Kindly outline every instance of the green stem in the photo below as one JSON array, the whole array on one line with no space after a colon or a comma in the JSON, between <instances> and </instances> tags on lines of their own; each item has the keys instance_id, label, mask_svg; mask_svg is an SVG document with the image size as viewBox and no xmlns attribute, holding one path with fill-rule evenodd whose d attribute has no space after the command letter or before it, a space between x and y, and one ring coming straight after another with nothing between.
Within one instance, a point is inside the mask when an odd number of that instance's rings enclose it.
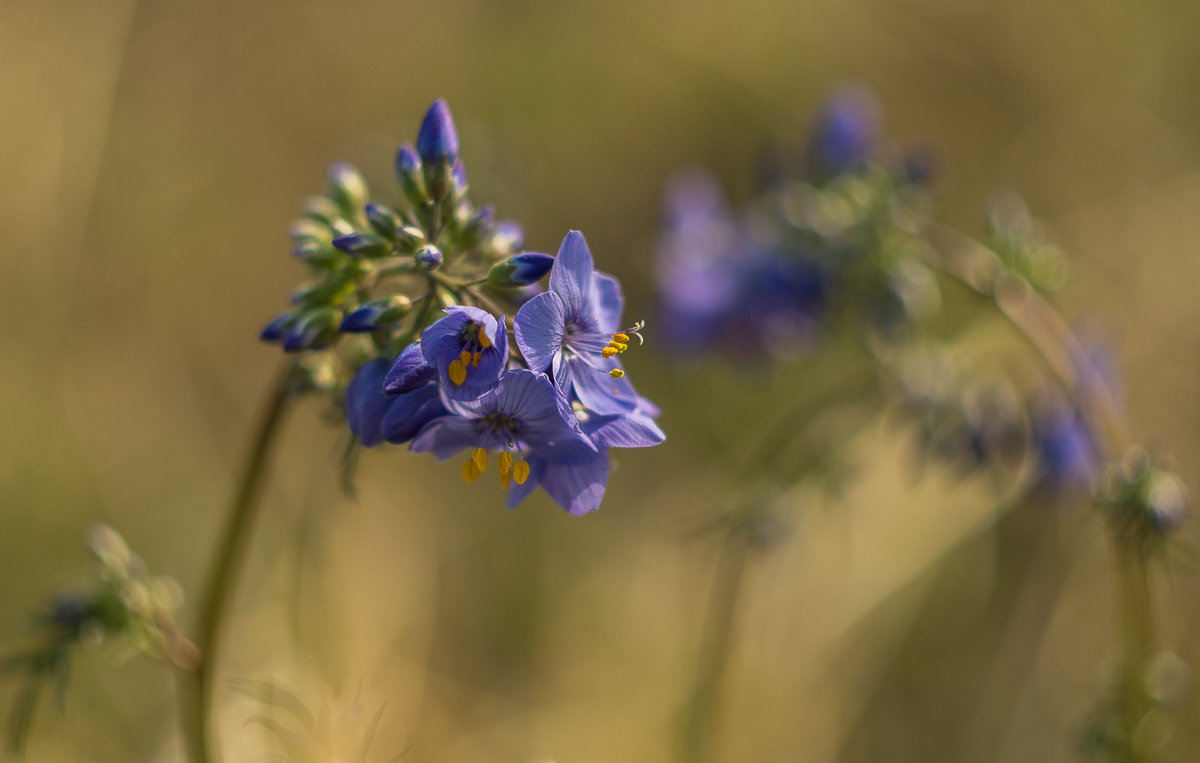
<instances>
[{"instance_id":1,"label":"green stem","mask_svg":"<svg viewBox=\"0 0 1200 763\"><path fill-rule=\"evenodd\" d=\"M732 528L724 537L710 595L695 681L684 716L678 758L683 763L701 763L714 759L713 741L719 699L729 657L732 651L733 629L737 614L745 570L750 552L751 537L744 527L740 531Z\"/></svg>"},{"instance_id":2,"label":"green stem","mask_svg":"<svg viewBox=\"0 0 1200 763\"><path fill-rule=\"evenodd\" d=\"M218 763L221 759L212 726L212 699L215 670L218 663L220 643L227 607L243 565L257 511L267 464L286 412L297 362L292 359L280 370L261 414L254 440L243 467L224 531L212 564L202 603L200 637L197 643L201 655L181 695L185 732L185 742L192 763Z\"/></svg>"},{"instance_id":3,"label":"green stem","mask_svg":"<svg viewBox=\"0 0 1200 763\"><path fill-rule=\"evenodd\" d=\"M1143 552L1136 544L1131 533L1123 533L1113 527L1114 552L1117 560L1118 596L1122 609L1120 614L1123 631L1124 645L1119 684L1118 709L1120 716L1121 739L1123 760L1127 763L1150 763L1160 757L1151 751L1143 749L1138 744L1137 733L1142 721L1153 708L1153 701L1146 691L1144 668L1154 646L1154 627L1149 580Z\"/></svg>"},{"instance_id":4,"label":"green stem","mask_svg":"<svg viewBox=\"0 0 1200 763\"><path fill-rule=\"evenodd\" d=\"M1100 441L1105 461L1114 461L1129 449L1130 442L1120 409L1107 386L1090 381L1091 363L1077 338L1052 306L1031 288L1007 288L995 278L998 258L990 249L955 231L942 228L939 262L934 263L941 271L994 301L999 311L1043 359L1063 390ZM1138 533L1125 528L1119 519L1109 519L1109 529L1117 571L1116 599L1123 644L1118 684L1117 710L1120 727L1120 751L1122 763L1150 763L1159 756L1138 748L1135 737L1139 726L1153 705L1145 689L1144 668L1157 636L1152 607L1152 596L1143 540Z\"/></svg>"}]
</instances>

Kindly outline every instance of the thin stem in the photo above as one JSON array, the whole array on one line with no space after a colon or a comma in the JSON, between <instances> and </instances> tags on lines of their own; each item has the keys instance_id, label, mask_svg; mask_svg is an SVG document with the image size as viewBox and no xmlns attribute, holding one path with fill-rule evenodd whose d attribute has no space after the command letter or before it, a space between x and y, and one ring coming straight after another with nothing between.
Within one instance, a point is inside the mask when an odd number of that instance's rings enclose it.
<instances>
[{"instance_id":1,"label":"thin stem","mask_svg":"<svg viewBox=\"0 0 1200 763\"><path fill-rule=\"evenodd\" d=\"M718 702L733 642L733 626L736 619L745 570L750 552L751 536L744 528L730 530L724 537L710 595L695 681L684 716L678 759L683 763L700 763L714 759L713 743Z\"/></svg>"},{"instance_id":2,"label":"thin stem","mask_svg":"<svg viewBox=\"0 0 1200 763\"><path fill-rule=\"evenodd\" d=\"M1132 533L1123 533L1113 529L1114 551L1118 567L1118 598L1122 607L1121 618L1123 629L1124 646L1119 685L1118 708L1121 718L1123 756L1128 763L1149 763L1159 757L1151 751L1142 749L1138 743L1137 730L1154 705L1146 690L1144 668L1153 648L1155 635L1151 596L1144 553L1131 537Z\"/></svg>"},{"instance_id":3,"label":"thin stem","mask_svg":"<svg viewBox=\"0 0 1200 763\"><path fill-rule=\"evenodd\" d=\"M1130 441L1120 409L1107 386L1094 380L1091 362L1077 338L1054 308L1031 288L1007 288L995 278L998 257L983 245L955 231L940 229L941 259L935 263L943 272L993 300L1000 312L1041 356L1066 395L1070 398L1098 439L1106 461L1113 461L1129 449ZM1152 752L1139 749L1135 739L1139 725L1153 706L1145 688L1143 673L1156 638L1151 589L1143 538L1123 525L1120 519L1110 519L1108 524L1117 570L1116 599L1123 644L1117 696L1122 760L1126 763L1150 763L1159 757Z\"/></svg>"},{"instance_id":4,"label":"thin stem","mask_svg":"<svg viewBox=\"0 0 1200 763\"><path fill-rule=\"evenodd\" d=\"M212 564L202 603L200 637L197 643L201 655L181 695L187 749L193 763L219 763L219 748L213 745L211 710L214 676L219 657L220 642L227 606L242 568L258 508L265 470L287 408L297 361L291 360L281 368L261 413L254 440L243 467L224 531Z\"/></svg>"}]
</instances>

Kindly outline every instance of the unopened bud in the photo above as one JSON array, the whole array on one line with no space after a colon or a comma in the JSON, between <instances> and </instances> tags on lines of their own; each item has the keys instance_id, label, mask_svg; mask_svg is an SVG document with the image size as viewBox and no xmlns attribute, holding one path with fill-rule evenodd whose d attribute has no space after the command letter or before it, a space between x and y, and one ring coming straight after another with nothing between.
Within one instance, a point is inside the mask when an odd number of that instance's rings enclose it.
<instances>
[{"instance_id":1,"label":"unopened bud","mask_svg":"<svg viewBox=\"0 0 1200 763\"><path fill-rule=\"evenodd\" d=\"M415 253L415 260L420 267L426 270L433 270L437 268L441 265L443 258L442 252L435 246L430 244L422 247Z\"/></svg>"},{"instance_id":2,"label":"unopened bud","mask_svg":"<svg viewBox=\"0 0 1200 763\"><path fill-rule=\"evenodd\" d=\"M379 257L390 253L392 249L392 243L373 233L354 232L334 239L332 243L339 250L356 257Z\"/></svg>"},{"instance_id":3,"label":"unopened bud","mask_svg":"<svg viewBox=\"0 0 1200 763\"><path fill-rule=\"evenodd\" d=\"M347 218L357 218L361 213L369 197L367 185L365 180L357 168L345 162L339 162L334 164L329 168L328 175L330 186L330 196Z\"/></svg>"},{"instance_id":4,"label":"unopened bud","mask_svg":"<svg viewBox=\"0 0 1200 763\"><path fill-rule=\"evenodd\" d=\"M403 319L411 309L411 299L404 295L396 295L392 297L375 300L365 303L345 318L339 327L342 332L356 333L377 331L387 327Z\"/></svg>"},{"instance_id":5,"label":"unopened bud","mask_svg":"<svg viewBox=\"0 0 1200 763\"><path fill-rule=\"evenodd\" d=\"M539 280L549 272L555 261L554 257L547 254L532 252L525 252L506 259L493 265L488 274L488 284L500 288L512 288L529 285Z\"/></svg>"},{"instance_id":6,"label":"unopened bud","mask_svg":"<svg viewBox=\"0 0 1200 763\"><path fill-rule=\"evenodd\" d=\"M373 231L378 235L390 242L394 242L396 238L396 230L398 226L398 221L394 212L386 206L374 203L368 203L365 208L366 218Z\"/></svg>"}]
</instances>

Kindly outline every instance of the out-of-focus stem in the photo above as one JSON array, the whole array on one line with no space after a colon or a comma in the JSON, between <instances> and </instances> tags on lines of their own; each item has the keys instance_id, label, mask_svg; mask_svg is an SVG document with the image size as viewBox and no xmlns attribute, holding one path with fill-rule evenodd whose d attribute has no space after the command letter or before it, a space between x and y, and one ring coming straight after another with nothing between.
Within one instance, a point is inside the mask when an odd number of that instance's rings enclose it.
<instances>
[{"instance_id":1,"label":"out-of-focus stem","mask_svg":"<svg viewBox=\"0 0 1200 763\"><path fill-rule=\"evenodd\" d=\"M941 257L935 264L941 271L986 297L993 299L1000 312L1040 355L1101 443L1105 462L1113 462L1128 450L1130 441L1120 410L1106 385L1095 380L1092 365L1080 343L1055 309L1029 286L1008 288L995 277L999 257L981 244L953 230L941 229L936 239ZM1113 543L1117 577L1116 594L1123 643L1117 702L1120 727L1118 755L1126 763L1152 763L1160 756L1138 746L1137 729L1153 706L1145 688L1144 669L1157 637L1144 539L1121 524L1120 519L1109 519L1109 532Z\"/></svg>"},{"instance_id":2,"label":"out-of-focus stem","mask_svg":"<svg viewBox=\"0 0 1200 763\"><path fill-rule=\"evenodd\" d=\"M729 657L732 651L733 633L747 561L750 554L752 539L746 527L732 529L724 536L712 585L695 679L683 720L678 756L680 763L703 763L714 759L713 739L716 729L718 703Z\"/></svg>"},{"instance_id":3,"label":"out-of-focus stem","mask_svg":"<svg viewBox=\"0 0 1200 763\"><path fill-rule=\"evenodd\" d=\"M198 662L181 688L181 704L186 748L193 763L218 763L221 759L216 737L211 728L213 685L226 609L243 565L257 511L267 464L287 408L297 363L292 359L281 368L260 415L254 440L245 460L223 533L213 559L202 601Z\"/></svg>"}]
</instances>

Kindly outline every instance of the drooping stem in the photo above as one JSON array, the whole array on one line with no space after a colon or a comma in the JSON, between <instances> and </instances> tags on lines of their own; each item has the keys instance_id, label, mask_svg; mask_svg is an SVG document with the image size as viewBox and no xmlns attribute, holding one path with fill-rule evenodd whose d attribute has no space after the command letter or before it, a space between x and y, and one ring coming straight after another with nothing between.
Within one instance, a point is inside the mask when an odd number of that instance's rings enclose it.
<instances>
[{"instance_id":1,"label":"drooping stem","mask_svg":"<svg viewBox=\"0 0 1200 763\"><path fill-rule=\"evenodd\" d=\"M243 566L258 507L267 464L276 443L292 389L297 363L292 359L281 368L261 411L253 442L247 454L201 599L200 633L197 645L200 655L198 662L181 687L181 706L187 751L193 763L218 763L221 759L211 727L213 686L226 610Z\"/></svg>"}]
</instances>

